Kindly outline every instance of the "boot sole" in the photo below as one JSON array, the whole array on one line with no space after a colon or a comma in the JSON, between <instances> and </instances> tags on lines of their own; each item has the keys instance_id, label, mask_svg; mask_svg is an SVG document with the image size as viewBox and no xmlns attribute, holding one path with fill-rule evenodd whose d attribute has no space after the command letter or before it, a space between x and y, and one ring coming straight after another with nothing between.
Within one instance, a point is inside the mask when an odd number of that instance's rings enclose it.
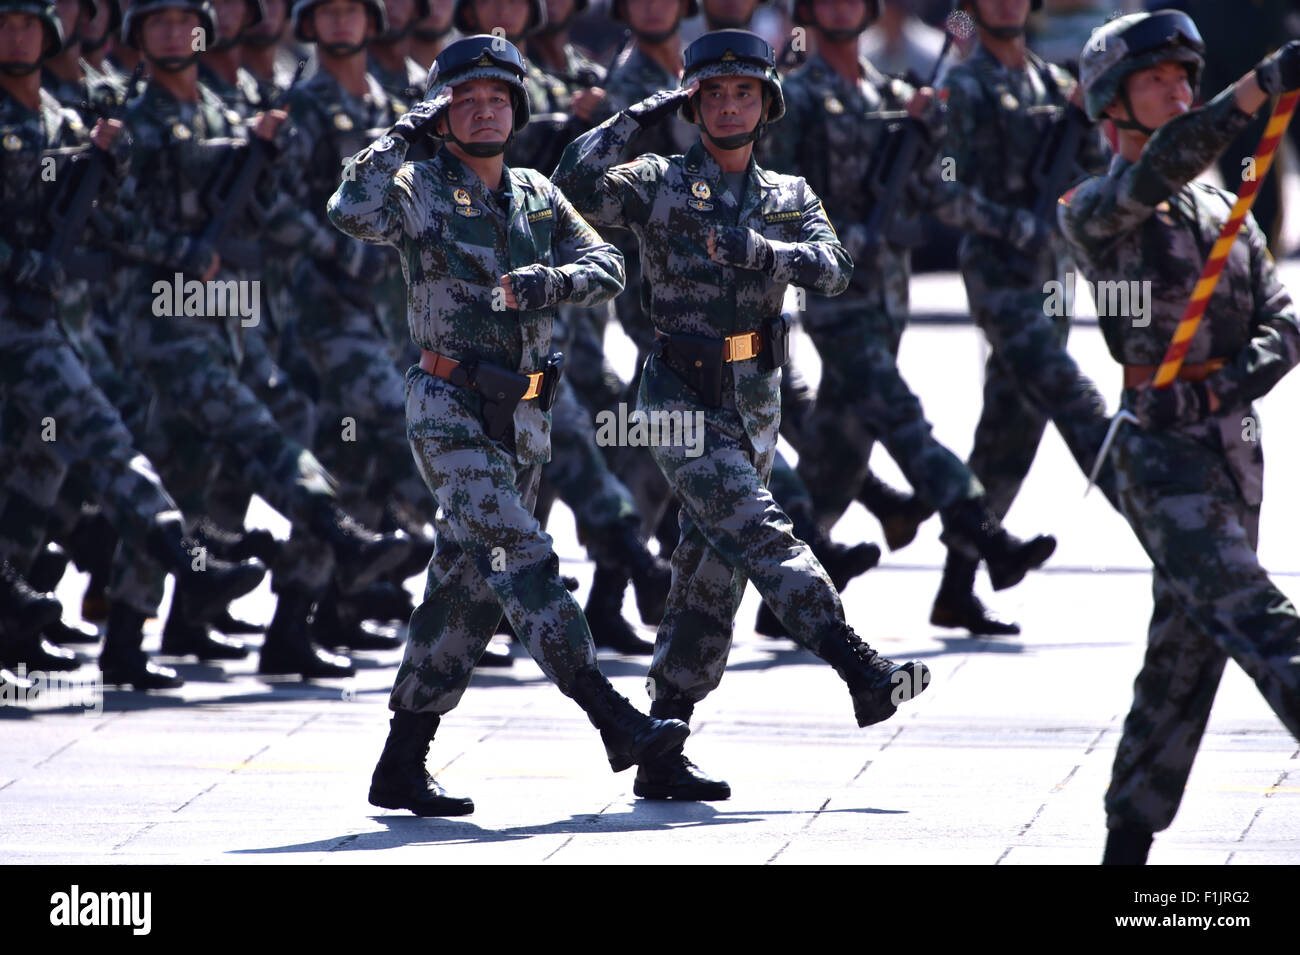
<instances>
[{"instance_id":1,"label":"boot sole","mask_svg":"<svg viewBox=\"0 0 1300 955\"><path fill-rule=\"evenodd\" d=\"M394 796L378 793L372 789L367 799L372 806L392 810L407 810L421 817L448 817L470 815L475 809L472 801L448 800L444 803L420 803Z\"/></svg>"},{"instance_id":2,"label":"boot sole","mask_svg":"<svg viewBox=\"0 0 1300 955\"><path fill-rule=\"evenodd\" d=\"M985 621L975 624L968 620L956 616L932 612L929 622L935 626L951 629L964 629L971 634L977 636L1009 636L1021 634L1020 625L1012 624L994 623L990 621Z\"/></svg>"},{"instance_id":3,"label":"boot sole","mask_svg":"<svg viewBox=\"0 0 1300 955\"><path fill-rule=\"evenodd\" d=\"M635 782L633 788L634 794L641 798L654 801L720 801L729 799L732 791L728 785L690 787L675 787Z\"/></svg>"},{"instance_id":4,"label":"boot sole","mask_svg":"<svg viewBox=\"0 0 1300 955\"><path fill-rule=\"evenodd\" d=\"M626 756L610 757L609 761L612 769L616 773L625 771L635 765L657 759L682 746L690 732L689 727L682 722L675 726L669 726L657 732Z\"/></svg>"}]
</instances>

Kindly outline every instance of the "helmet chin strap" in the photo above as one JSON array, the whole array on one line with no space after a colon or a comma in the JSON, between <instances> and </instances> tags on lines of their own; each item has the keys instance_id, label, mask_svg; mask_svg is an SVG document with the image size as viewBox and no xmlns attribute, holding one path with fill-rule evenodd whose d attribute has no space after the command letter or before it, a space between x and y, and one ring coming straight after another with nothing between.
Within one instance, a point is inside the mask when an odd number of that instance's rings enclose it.
<instances>
[{"instance_id":1,"label":"helmet chin strap","mask_svg":"<svg viewBox=\"0 0 1300 955\"><path fill-rule=\"evenodd\" d=\"M476 158L488 158L503 154L507 150L514 140L514 134L513 130L505 141L498 143L494 142L488 143L466 143L455 136L448 127L448 132L445 138L457 146L469 155Z\"/></svg>"},{"instance_id":2,"label":"helmet chin strap","mask_svg":"<svg viewBox=\"0 0 1300 955\"><path fill-rule=\"evenodd\" d=\"M652 33L643 31L639 31L629 26L634 36L638 41L649 44L659 44L665 42L678 32L681 23L681 19L679 16L673 23L670 30Z\"/></svg>"},{"instance_id":3,"label":"helmet chin strap","mask_svg":"<svg viewBox=\"0 0 1300 955\"><path fill-rule=\"evenodd\" d=\"M705 136L720 149L729 151L739 149L758 140L762 134L766 123L765 119L768 108L768 101L765 95L763 105L763 116L752 130L746 133L735 134L721 137L716 136L708 129L698 108L698 102L695 107L699 126Z\"/></svg>"},{"instance_id":4,"label":"helmet chin strap","mask_svg":"<svg viewBox=\"0 0 1300 955\"><path fill-rule=\"evenodd\" d=\"M10 61L6 61L0 62L0 73L10 77L20 77L30 75L40 68L40 61L30 63Z\"/></svg>"},{"instance_id":5,"label":"helmet chin strap","mask_svg":"<svg viewBox=\"0 0 1300 955\"><path fill-rule=\"evenodd\" d=\"M179 73L197 62L199 56L197 52L184 57L156 57L146 54L146 58L161 71L167 73Z\"/></svg>"},{"instance_id":6,"label":"helmet chin strap","mask_svg":"<svg viewBox=\"0 0 1300 955\"><path fill-rule=\"evenodd\" d=\"M1116 119L1111 117L1112 123L1118 128L1138 131L1149 137L1155 134L1155 129L1146 126L1137 121L1135 111L1132 105L1126 88L1122 88L1119 95L1120 100L1128 114L1128 119Z\"/></svg>"},{"instance_id":7,"label":"helmet chin strap","mask_svg":"<svg viewBox=\"0 0 1300 955\"><path fill-rule=\"evenodd\" d=\"M417 39L423 42L434 42L449 34L453 28L451 21L442 29L415 26L412 29L412 35Z\"/></svg>"},{"instance_id":8,"label":"helmet chin strap","mask_svg":"<svg viewBox=\"0 0 1300 955\"><path fill-rule=\"evenodd\" d=\"M319 47L331 56L338 58L345 58L361 52L365 49L365 41L359 43L355 43L335 42L331 43L319 42Z\"/></svg>"},{"instance_id":9,"label":"helmet chin strap","mask_svg":"<svg viewBox=\"0 0 1300 955\"><path fill-rule=\"evenodd\" d=\"M283 25L280 31L275 34L248 34L242 39L245 46L255 49L266 49L278 44L283 32Z\"/></svg>"},{"instance_id":10,"label":"helmet chin strap","mask_svg":"<svg viewBox=\"0 0 1300 955\"><path fill-rule=\"evenodd\" d=\"M835 29L824 27L817 19L814 11L811 17L813 26L829 40L838 43L854 39L867 30L871 22L870 12L865 8L863 18L856 28L844 29Z\"/></svg>"}]
</instances>

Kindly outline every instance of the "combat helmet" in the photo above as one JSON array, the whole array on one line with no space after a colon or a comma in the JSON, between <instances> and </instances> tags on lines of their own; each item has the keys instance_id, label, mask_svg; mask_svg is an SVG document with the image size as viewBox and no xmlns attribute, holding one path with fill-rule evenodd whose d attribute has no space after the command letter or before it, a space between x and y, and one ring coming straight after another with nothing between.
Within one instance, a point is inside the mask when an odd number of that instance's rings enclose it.
<instances>
[{"instance_id":1,"label":"combat helmet","mask_svg":"<svg viewBox=\"0 0 1300 955\"><path fill-rule=\"evenodd\" d=\"M318 42L314 36L308 36L305 32L306 21L310 19L311 11L328 0L295 0L291 12L291 22L294 39L302 43L314 43ZM372 20L375 35L381 35L387 31L387 18L385 9L381 0L356 0L366 8ZM364 43L349 52L356 52L364 48ZM350 51L340 50L341 54L345 55Z\"/></svg>"},{"instance_id":2,"label":"combat helmet","mask_svg":"<svg viewBox=\"0 0 1300 955\"><path fill-rule=\"evenodd\" d=\"M450 134L450 128L446 137L472 156L490 156L499 154L509 147L514 135L528 123L530 116L530 101L525 83L526 65L518 49L503 37L485 34L479 34L457 40L446 47L435 60L429 72L426 100L466 82L479 79L499 80L509 86L513 109L511 134L503 144L463 143Z\"/></svg>"},{"instance_id":3,"label":"combat helmet","mask_svg":"<svg viewBox=\"0 0 1300 955\"><path fill-rule=\"evenodd\" d=\"M222 38L218 36L215 42L209 43L208 47L209 51L219 51L242 43L248 29L262 22L265 18L263 0L245 0L246 18L239 31L229 38ZM220 17L217 22L220 27Z\"/></svg>"},{"instance_id":4,"label":"combat helmet","mask_svg":"<svg viewBox=\"0 0 1300 955\"><path fill-rule=\"evenodd\" d=\"M854 38L869 28L879 16L880 0L865 0L864 17L857 27L847 30L827 30L818 24L813 13L813 0L792 0L790 17L794 25L819 29L832 41L841 41Z\"/></svg>"},{"instance_id":5,"label":"combat helmet","mask_svg":"<svg viewBox=\"0 0 1300 955\"><path fill-rule=\"evenodd\" d=\"M32 64L5 62L0 64L0 71L13 76L25 75L36 70L41 60L55 55L63 48L64 40L62 28L56 9L54 0L0 0L0 12L9 13L26 13L36 17L41 21L44 37L42 51L36 62Z\"/></svg>"},{"instance_id":6,"label":"combat helmet","mask_svg":"<svg viewBox=\"0 0 1300 955\"><path fill-rule=\"evenodd\" d=\"M703 132L722 149L735 149L758 139L767 124L778 121L785 113L785 103L775 63L775 52L768 42L752 32L741 30L720 30L704 34L689 45L683 53L684 68L681 84L684 88L693 82L721 76L750 76L762 81L770 96L766 113L749 133L714 138L705 127ZM682 105L681 113L686 122L697 123L696 101L698 92Z\"/></svg>"},{"instance_id":7,"label":"combat helmet","mask_svg":"<svg viewBox=\"0 0 1300 955\"><path fill-rule=\"evenodd\" d=\"M1083 88L1087 115L1095 122L1103 118L1105 109L1118 98L1129 112L1130 120L1112 120L1117 127L1139 130L1149 135L1154 131L1136 122L1125 82L1128 76L1166 61L1184 64L1194 96L1204 65L1205 45L1194 22L1186 14L1176 10L1162 10L1152 13L1140 13L1115 18L1093 32L1080 57L1080 81Z\"/></svg>"},{"instance_id":8,"label":"combat helmet","mask_svg":"<svg viewBox=\"0 0 1300 955\"><path fill-rule=\"evenodd\" d=\"M473 0L455 0L453 23L457 30L466 35L477 35L486 34L491 30L476 22L470 22L470 17L473 12ZM529 0L529 14L522 36L526 37L540 31L546 25L546 12L544 0ZM521 37L507 37L512 43Z\"/></svg>"},{"instance_id":9,"label":"combat helmet","mask_svg":"<svg viewBox=\"0 0 1300 955\"><path fill-rule=\"evenodd\" d=\"M404 27L398 28L393 25L391 17L386 17L387 22L385 31L373 38L376 42L387 43L396 43L413 32L414 24L431 13L430 0L413 0L411 15ZM386 14L386 9L388 0L384 0Z\"/></svg>"},{"instance_id":10,"label":"combat helmet","mask_svg":"<svg viewBox=\"0 0 1300 955\"><path fill-rule=\"evenodd\" d=\"M545 21L537 32L549 34L567 29L577 17L583 13L589 6L589 0L575 0L568 16L561 21L552 21L545 17Z\"/></svg>"},{"instance_id":11,"label":"combat helmet","mask_svg":"<svg viewBox=\"0 0 1300 955\"><path fill-rule=\"evenodd\" d=\"M211 42L216 42L215 14L209 0L131 0L123 15L121 29L121 40L127 47L143 52L139 31L145 19L153 13L169 9L178 9L196 13L204 37ZM195 51L184 57L170 57L151 59L158 68L166 72L177 72L194 63L199 55L199 51Z\"/></svg>"}]
</instances>

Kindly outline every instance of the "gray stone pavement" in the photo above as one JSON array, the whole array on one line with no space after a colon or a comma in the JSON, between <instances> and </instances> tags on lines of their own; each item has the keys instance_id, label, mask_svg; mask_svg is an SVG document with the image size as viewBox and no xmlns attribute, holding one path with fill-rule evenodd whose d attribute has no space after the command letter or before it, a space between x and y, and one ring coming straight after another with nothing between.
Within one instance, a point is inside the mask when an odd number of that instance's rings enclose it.
<instances>
[{"instance_id":1,"label":"gray stone pavement","mask_svg":"<svg viewBox=\"0 0 1300 955\"><path fill-rule=\"evenodd\" d=\"M1126 526L1096 493L1083 498L1084 479L1051 431L1008 524L1021 533L1052 531L1061 541L1049 570L1002 594L981 593L992 606L1025 626L1019 640L972 640L932 628L927 617L942 558L937 520L924 527L918 541L851 585L844 594L851 622L888 656L921 658L935 671L931 688L887 723L859 731L843 684L813 656L752 633L758 598L751 587L740 612L728 676L700 707L688 752L698 764L732 783L733 799L713 804L646 803L631 795L633 773L610 774L597 736L579 709L560 695L522 654L511 672L482 672L434 741L429 765L449 791L474 796L478 810L469 818L438 820L376 810L365 801L369 776L386 734L386 699L399 654L361 655L356 679L316 685L264 683L251 662L221 666L180 665L189 683L178 692L145 696L109 690L98 713L59 699L0 707L0 863L825 863L1094 864L1105 836L1101 799L1143 651L1149 604L1149 567ZM1268 864L1300 862L1300 751L1236 665L1229 665L1179 816L1153 847L1152 863ZM904 339L902 367L926 405L940 439L965 453L977 415L984 345L968 326L918 324ZM1300 447L1290 436L1300 407L1300 376L1293 376L1262 404L1269 469L1261 553L1284 591L1300 597L1300 549L1296 542ZM1094 326L1079 326L1071 348L1113 402L1119 379ZM954 276L940 274L914 283L917 311L960 311L961 288ZM566 572L591 581L567 511L557 507L551 526ZM620 691L644 707L644 660L612 656L601 661ZM838 539L880 539L874 521L856 506L835 531ZM268 620L274 604L266 585L234 607L244 617ZM79 606L80 581L69 575L60 591L69 607ZM283 531L283 522L259 503L252 520ZM884 477L902 481L882 451L875 459ZM798 356L816 372L815 356L803 341Z\"/></svg>"}]
</instances>

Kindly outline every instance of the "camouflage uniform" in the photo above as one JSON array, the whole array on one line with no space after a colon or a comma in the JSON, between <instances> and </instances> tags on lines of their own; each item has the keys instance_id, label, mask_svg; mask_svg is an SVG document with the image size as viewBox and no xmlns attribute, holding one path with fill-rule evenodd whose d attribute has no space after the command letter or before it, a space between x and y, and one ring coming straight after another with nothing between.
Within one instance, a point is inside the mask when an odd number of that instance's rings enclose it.
<instances>
[{"instance_id":1,"label":"camouflage uniform","mask_svg":"<svg viewBox=\"0 0 1300 955\"><path fill-rule=\"evenodd\" d=\"M992 348L986 371L983 409L968 464L987 491L991 508L999 519L1007 513L1037 451L1047 417L1022 397L1016 362L1006 354L1012 340L1046 313L1047 281L1065 282L1066 251L1053 229L1053 238L1032 257L1032 275L1015 277L1008 268L1009 243L985 235L967 234L960 245L960 263L972 314ZM1035 197L1029 171L1048 123L1063 112L1074 81L1067 72L1028 53L1029 66L1021 71L1005 68L981 44L967 60L950 68L942 84L947 101L950 130L939 152L955 164L955 179L938 186L950 196L974 193L1006 212L1031 206ZM1095 130L1081 163L1088 172L1100 172L1105 166L1105 144ZM1053 317L1057 350L1063 349L1068 331L1069 316Z\"/></svg>"},{"instance_id":2,"label":"camouflage uniform","mask_svg":"<svg viewBox=\"0 0 1300 955\"><path fill-rule=\"evenodd\" d=\"M328 582L333 565L329 549L296 531L310 525L312 510L334 500L333 480L307 448L287 437L268 409L238 376L244 336L239 317L171 315L156 307L155 283L167 288L160 296L170 302L175 274L193 279L195 265L178 257L185 244L200 233L208 218L202 192L219 164L239 162L239 151L228 144L244 132L237 115L227 110L215 94L199 85L199 103L182 103L152 82L123 117L134 139L133 232L127 241L135 258L145 263L129 305L131 355L159 392L155 408L158 435L189 431L194 442L219 445L229 466L237 470L246 491L258 493L298 526L275 573L282 585L316 593ZM201 502L204 489L192 486L192 469L177 467L178 479L189 482L196 503ZM223 266L215 281L229 280L238 274Z\"/></svg>"},{"instance_id":3,"label":"camouflage uniform","mask_svg":"<svg viewBox=\"0 0 1300 955\"><path fill-rule=\"evenodd\" d=\"M44 541L47 520L70 468L77 466L122 538L136 556L130 576L120 566L112 585L113 596L144 613L154 613L163 595L164 571L148 555L144 541L156 517L176 509L111 403L95 385L72 338L60 322L54 298L19 288L10 277L30 257L43 251L51 237L43 212L64 179L44 177L43 156L67 157L70 150L87 144L89 135L79 117L42 90L39 113L0 93L0 134L4 215L11 226L0 246L0 362L5 442L0 452L0 471L5 477L0 493L0 559L27 570ZM126 161L119 136L117 161ZM51 441L46 433L47 423L54 428Z\"/></svg>"},{"instance_id":4,"label":"camouflage uniform","mask_svg":"<svg viewBox=\"0 0 1300 955\"><path fill-rule=\"evenodd\" d=\"M389 704L394 710L441 714L455 707L504 610L522 644L563 692L571 693L574 673L595 666L591 637L581 610L561 582L551 541L531 514L542 464L549 458L550 418L534 401L520 402L504 441L489 440L480 421L480 396L413 367L407 375L407 430L417 464L440 509L437 542L423 601L412 617L405 656ZM355 180L345 180L329 203L330 220L352 237L398 247L410 292L409 333L418 347L460 360L476 355L480 360L523 373L538 371L551 351L553 308L521 312L514 318L501 316L490 305L500 274L535 262L560 263L573 282L573 303L593 307L621 290L622 268L617 252L585 224L555 187L537 172L505 168L506 192L493 193L445 148L429 160L403 165L406 142L386 135L355 157Z\"/></svg>"},{"instance_id":5,"label":"camouflage uniform","mask_svg":"<svg viewBox=\"0 0 1300 955\"><path fill-rule=\"evenodd\" d=\"M397 360L409 346L405 329L407 300L396 255L385 251L368 269L373 272L361 282L343 275L336 258L303 256L294 264L292 283L300 316L299 345L307 351L320 381L318 453L343 483L340 492L345 506L367 522L378 522L378 506L392 496L413 512L431 518L428 495L414 466L403 428L403 386ZM324 234L334 234L342 246L355 240L337 236L325 220L325 207L343 175L343 163L397 118L390 99L373 76L367 76L369 91L364 101L349 95L331 74L323 70L298 85L288 100L295 134L288 149L296 156L302 207L311 213Z\"/></svg>"},{"instance_id":6,"label":"camouflage uniform","mask_svg":"<svg viewBox=\"0 0 1300 955\"><path fill-rule=\"evenodd\" d=\"M1300 360L1300 324L1292 300L1280 284L1261 229L1250 217L1233 245L1186 362L1227 361L1204 382L1223 404L1216 413L1160 431L1125 427L1114 445L1119 505L1154 564L1153 601L1147 653L1118 749L1105 803L1110 830L1131 827L1150 833L1166 829L1177 811L1227 657L1237 660L1291 733L1300 739L1300 613L1268 578L1257 557L1263 462L1252 401L1264 394ZM1136 163L1116 156L1107 175L1089 179L1061 201L1060 224L1089 279L1152 281L1150 324L1102 317L1102 330L1111 355L1125 366L1160 363L1234 197L1209 185L1191 182L1250 121L1228 89L1204 107L1167 122L1151 139ZM1127 388L1123 401L1131 408L1138 394Z\"/></svg>"},{"instance_id":7,"label":"camouflage uniform","mask_svg":"<svg viewBox=\"0 0 1300 955\"><path fill-rule=\"evenodd\" d=\"M792 535L791 524L765 487L773 466L780 415L779 370L764 371L756 358L729 363L723 370L723 407L710 408L658 357L652 355L643 369L637 407L642 411L704 415L703 455L691 458L685 446L652 446L652 456L682 502L682 538L672 557L673 581L647 682L653 700L699 701L717 685L725 668L736 611L748 578L800 643L813 650L846 628L838 593L807 545ZM617 226L633 231L640 246L645 295L656 330L717 338L754 329L768 316L779 315L787 282L834 295L846 288L853 268L815 194L802 180L766 172L750 160L740 201L725 190L718 164L698 141L683 156L644 155L625 163L641 126L622 112L568 146L555 178L577 207L598 226ZM774 275L717 265L704 250L708 229L723 226L749 227L769 238L775 253Z\"/></svg>"}]
</instances>

